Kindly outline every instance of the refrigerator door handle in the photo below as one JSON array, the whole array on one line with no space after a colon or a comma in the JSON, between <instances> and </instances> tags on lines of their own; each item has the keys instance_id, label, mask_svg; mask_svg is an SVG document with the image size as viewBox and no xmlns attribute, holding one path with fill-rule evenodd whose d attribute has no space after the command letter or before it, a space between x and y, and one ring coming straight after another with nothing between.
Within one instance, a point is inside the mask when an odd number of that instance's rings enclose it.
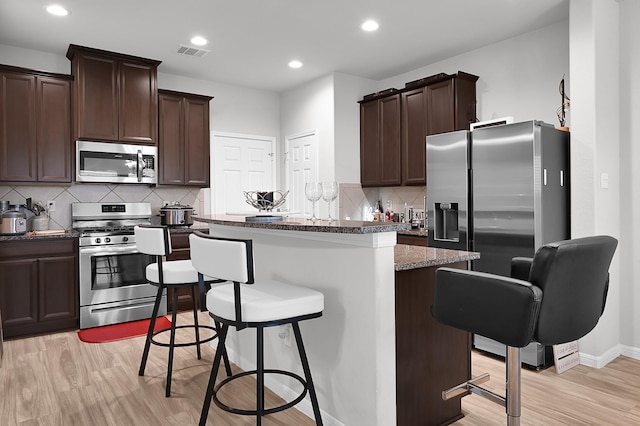
<instances>
[{"instance_id":1,"label":"refrigerator door handle","mask_svg":"<svg viewBox=\"0 0 640 426\"><path fill-rule=\"evenodd\" d=\"M543 169L543 185L546 186L547 184L547 169L545 169L547 168Z\"/></svg>"},{"instance_id":2,"label":"refrigerator door handle","mask_svg":"<svg viewBox=\"0 0 640 426\"><path fill-rule=\"evenodd\" d=\"M563 187L564 187L564 170L560 170L560 186Z\"/></svg>"}]
</instances>

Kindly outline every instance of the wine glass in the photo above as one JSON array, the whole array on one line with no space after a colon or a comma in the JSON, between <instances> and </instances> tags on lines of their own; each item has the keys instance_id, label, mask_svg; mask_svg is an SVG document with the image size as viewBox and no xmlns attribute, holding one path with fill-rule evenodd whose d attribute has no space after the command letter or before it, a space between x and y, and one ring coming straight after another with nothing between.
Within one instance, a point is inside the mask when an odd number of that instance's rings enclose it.
<instances>
[{"instance_id":1,"label":"wine glass","mask_svg":"<svg viewBox=\"0 0 640 426\"><path fill-rule=\"evenodd\" d=\"M337 198L338 194L338 185L336 181L330 182L322 182L322 198L328 202L328 212L329 210L328 218L329 223L333 220L331 216L331 202Z\"/></svg>"},{"instance_id":2,"label":"wine glass","mask_svg":"<svg viewBox=\"0 0 640 426\"><path fill-rule=\"evenodd\" d=\"M315 204L322 196L322 187L321 183L317 182L307 182L305 185L305 195L308 200L312 202L312 215L311 220L314 221L318 218L315 217Z\"/></svg>"}]
</instances>

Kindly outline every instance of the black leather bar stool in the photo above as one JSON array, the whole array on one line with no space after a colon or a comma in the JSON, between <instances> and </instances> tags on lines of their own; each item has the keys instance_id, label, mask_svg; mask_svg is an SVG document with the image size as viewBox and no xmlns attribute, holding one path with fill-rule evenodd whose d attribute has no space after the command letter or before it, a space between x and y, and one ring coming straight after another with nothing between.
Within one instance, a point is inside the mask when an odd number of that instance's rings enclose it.
<instances>
[{"instance_id":1,"label":"black leather bar stool","mask_svg":"<svg viewBox=\"0 0 640 426\"><path fill-rule=\"evenodd\" d=\"M243 240L219 238L196 232L190 235L191 261L200 274L209 275L215 273L216 277L229 281L229 283L214 287L207 294L207 308L212 318L223 325L219 333L218 346L212 368L199 424L205 426L208 415L211 399L221 409L235 414L256 416L257 425L261 425L262 417L293 407L309 393L317 426L323 424L309 365L299 326L300 321L320 317L324 308L324 296L320 292L307 288L270 280L262 280L254 281L254 266L251 240ZM257 338L257 369L233 375L216 384L216 380L228 330L231 325L238 330L255 327ZM263 333L265 328L291 323L304 373L304 378L291 372L264 368L264 360ZM266 408L264 398L264 374L281 374L295 379L303 385L302 393L294 400L277 407ZM247 410L231 407L221 402L217 395L223 386L247 375L256 375L256 410Z\"/></svg>"},{"instance_id":2,"label":"black leather bar stool","mask_svg":"<svg viewBox=\"0 0 640 426\"><path fill-rule=\"evenodd\" d=\"M171 392L171 381L173 362L174 348L195 345L197 349L197 358L201 360L201 350L200 345L209 342L218 337L217 328L212 326L199 324L196 299L196 287L200 288L200 300L202 301L205 288L205 281L200 282L198 275L190 260L167 261L162 258L172 253L169 232L167 226L136 226L134 230L138 252L155 256L156 262L146 266L146 278L152 284L157 285L158 290L141 360L139 371L139 376L143 376L145 371L148 356L151 344L169 348L165 396L169 397ZM194 324L176 326L177 320L178 289L190 286L193 305ZM174 288L171 328L154 332L155 325L162 297L166 288ZM195 340L189 342L175 343L176 328L194 328ZM165 343L155 340L156 335L167 332L171 333L169 343ZM213 333L209 337L200 339L200 328L210 329ZM222 349L227 375L231 375L231 371L226 353L223 346ZM207 276L207 284L220 281Z\"/></svg>"},{"instance_id":3,"label":"black leather bar stool","mask_svg":"<svg viewBox=\"0 0 640 426\"><path fill-rule=\"evenodd\" d=\"M465 393L476 393L506 407L507 425L520 425L521 404L520 377L521 370L520 349L533 341L546 345L556 345L580 339L595 327L604 310L609 282L608 270L617 246L617 240L609 236L594 236L552 243L541 247L532 258L513 258L511 266L511 278L484 273L443 268L437 269L435 296L432 312L435 318L441 323L495 340L507 346L506 361L506 396L497 395L479 386L490 378L487 373L443 392L443 400Z\"/></svg>"}]
</instances>

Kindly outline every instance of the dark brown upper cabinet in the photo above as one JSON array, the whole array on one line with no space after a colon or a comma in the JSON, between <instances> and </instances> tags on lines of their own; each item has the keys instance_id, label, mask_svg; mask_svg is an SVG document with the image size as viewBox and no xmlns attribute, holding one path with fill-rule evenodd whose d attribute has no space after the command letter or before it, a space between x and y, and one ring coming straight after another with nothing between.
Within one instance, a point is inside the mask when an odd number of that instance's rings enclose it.
<instances>
[{"instance_id":1,"label":"dark brown upper cabinet","mask_svg":"<svg viewBox=\"0 0 640 426\"><path fill-rule=\"evenodd\" d=\"M210 186L210 167L209 104L213 97L165 90L158 90L159 116L159 150L158 159L159 165L158 184L206 187Z\"/></svg>"},{"instance_id":2,"label":"dark brown upper cabinet","mask_svg":"<svg viewBox=\"0 0 640 426\"><path fill-rule=\"evenodd\" d=\"M153 145L157 143L158 112L157 95L157 68L161 61L153 60L74 45L70 45L66 56L72 61L74 112L74 139L135 143Z\"/></svg>"},{"instance_id":3,"label":"dark brown upper cabinet","mask_svg":"<svg viewBox=\"0 0 640 426\"><path fill-rule=\"evenodd\" d=\"M400 185L426 185L426 135L458 130L469 129L469 124L476 121L476 94L475 87L478 77L462 72L451 75L439 74L409 83L401 90L390 89L380 93L366 96L360 103L361 115L361 183L363 187L395 186ZM383 105L395 105L394 114L382 114ZM391 140L395 141L396 151L392 152ZM382 149L382 140L386 141L386 150ZM394 178L382 179L382 175Z\"/></svg>"},{"instance_id":4,"label":"dark brown upper cabinet","mask_svg":"<svg viewBox=\"0 0 640 426\"><path fill-rule=\"evenodd\" d=\"M0 181L9 182L46 182L67 183L71 182L72 169L71 164L71 76L46 73L9 66L0 66L0 129L0 147L2 154L0 158Z\"/></svg>"},{"instance_id":5,"label":"dark brown upper cabinet","mask_svg":"<svg viewBox=\"0 0 640 426\"><path fill-rule=\"evenodd\" d=\"M361 101L360 106L360 147L361 183L363 187L389 186L400 185L401 181L400 169L401 165L400 151L401 137L400 129L401 117L401 102L399 93L393 95L371 100Z\"/></svg>"}]
</instances>

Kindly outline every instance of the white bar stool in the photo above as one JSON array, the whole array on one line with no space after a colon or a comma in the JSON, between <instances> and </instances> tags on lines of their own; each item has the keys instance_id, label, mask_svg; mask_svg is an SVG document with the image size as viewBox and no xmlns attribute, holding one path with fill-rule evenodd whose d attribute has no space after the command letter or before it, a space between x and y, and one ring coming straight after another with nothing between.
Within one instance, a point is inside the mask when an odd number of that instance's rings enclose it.
<instances>
[{"instance_id":1,"label":"white bar stool","mask_svg":"<svg viewBox=\"0 0 640 426\"><path fill-rule=\"evenodd\" d=\"M272 281L254 281L254 266L251 240L219 238L196 232L190 235L191 258L194 266L201 275L212 275L230 282L212 288L207 294L207 309L214 320L222 324L219 334L218 348L214 360L206 393L199 424L205 426L212 399L220 409L236 414L256 416L257 425L260 426L263 416L291 408L303 399L309 393L317 426L323 424L315 390L299 326L300 321L320 317L324 308L324 294L308 288ZM229 326L235 327L238 331L247 328L255 328L257 336L257 366L255 370L239 373L228 377L216 385L216 380ZM284 324L292 324L297 346L305 377L287 371L264 368L264 328ZM265 408L264 393L264 374L279 374L294 378L302 384L303 389L300 395L292 401L273 408ZM256 375L256 410L248 410L231 407L220 401L217 394L223 386L239 378L249 375Z\"/></svg>"},{"instance_id":2,"label":"white bar stool","mask_svg":"<svg viewBox=\"0 0 640 426\"><path fill-rule=\"evenodd\" d=\"M146 269L146 278L150 283L159 286L141 360L139 371L139 375L143 377L151 344L169 348L165 397L169 397L171 392L171 381L174 351L174 347L197 346L197 358L201 360L201 352L200 345L209 342L218 337L218 331L216 327L199 324L195 291L195 287L200 287L200 299L202 300L204 292L204 281L200 282L198 274L190 260L167 261L162 258L172 253L169 232L167 226L158 226L144 225L134 227L134 232L138 251L155 257L156 262L148 265ZM177 326L178 288L191 287L191 293L193 308L194 324L183 325ZM171 328L154 332L155 325L161 300L166 288L174 288ZM175 334L177 328L193 328L195 333L195 340L183 343L175 343ZM167 344L154 339L158 334L170 331L170 342ZM232 375L226 352L223 346L221 350L224 359L227 375ZM200 338L200 328L205 328L214 331L212 335L202 340ZM206 280L208 285L213 282L221 282L208 276Z\"/></svg>"}]
</instances>

